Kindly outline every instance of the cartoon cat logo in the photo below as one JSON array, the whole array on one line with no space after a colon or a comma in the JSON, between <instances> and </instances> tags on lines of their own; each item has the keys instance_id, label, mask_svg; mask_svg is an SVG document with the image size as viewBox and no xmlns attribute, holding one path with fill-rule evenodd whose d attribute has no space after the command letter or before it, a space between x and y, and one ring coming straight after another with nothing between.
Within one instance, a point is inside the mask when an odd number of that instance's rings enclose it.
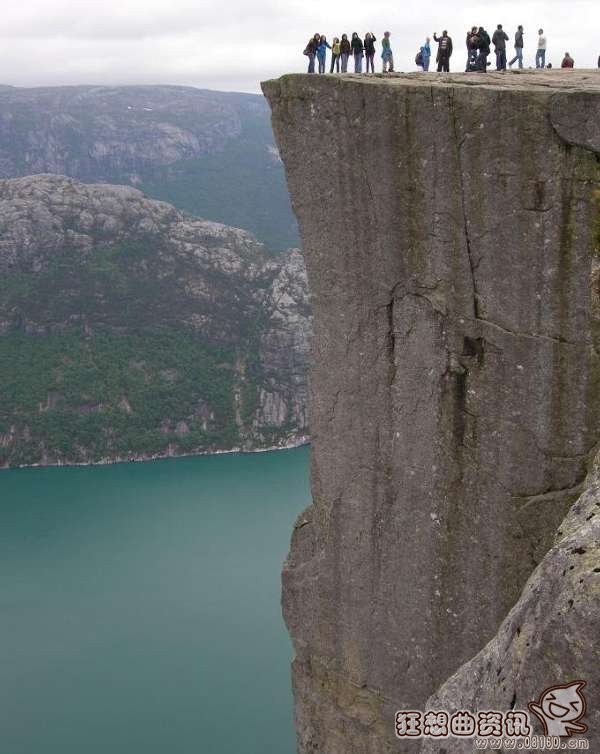
<instances>
[{"instance_id":1,"label":"cartoon cat logo","mask_svg":"<svg viewBox=\"0 0 600 754\"><path fill-rule=\"evenodd\" d=\"M532 702L528 704L529 709L539 718L543 725L545 735L565 737L569 737L574 733L582 734L588 730L587 725L578 722L585 714L587 706L586 700L581 690L586 685L586 681L578 680L570 684L553 686L544 690L540 696L538 703Z\"/></svg>"}]
</instances>

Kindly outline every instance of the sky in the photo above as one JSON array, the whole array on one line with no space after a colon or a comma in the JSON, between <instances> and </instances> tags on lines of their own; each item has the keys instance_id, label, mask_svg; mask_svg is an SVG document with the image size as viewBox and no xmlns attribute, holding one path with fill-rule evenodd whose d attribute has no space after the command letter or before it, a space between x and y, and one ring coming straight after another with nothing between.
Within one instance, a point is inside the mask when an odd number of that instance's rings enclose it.
<instances>
[{"instance_id":1,"label":"sky","mask_svg":"<svg viewBox=\"0 0 600 754\"><path fill-rule=\"evenodd\" d=\"M396 70L415 71L414 57L424 37L447 28L457 48L451 62L452 70L464 70L464 38L468 27L478 24L492 32L500 22L512 39L517 24L525 25L525 66L534 64L538 27L543 27L548 40L547 60L558 66L567 49L575 59L576 67L596 67L600 50L600 0L522 0L518 2L487 1L446 3L442 0L406 0L402 2L355 0L252 0L231 0L225 1L188 0L0 0L2 12L0 31L0 84L22 86L81 84L183 84L230 91L258 92L260 80L305 70L307 59L301 54L309 37L318 31L330 38L346 33L372 31L379 40L385 30L391 31Z\"/></svg>"}]
</instances>

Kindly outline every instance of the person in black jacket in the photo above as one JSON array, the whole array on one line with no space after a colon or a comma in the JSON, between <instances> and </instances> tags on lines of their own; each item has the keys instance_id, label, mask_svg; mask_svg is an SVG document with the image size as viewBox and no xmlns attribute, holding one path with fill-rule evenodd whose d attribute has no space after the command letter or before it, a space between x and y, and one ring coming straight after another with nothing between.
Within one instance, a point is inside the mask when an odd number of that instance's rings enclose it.
<instances>
[{"instance_id":1,"label":"person in black jacket","mask_svg":"<svg viewBox=\"0 0 600 754\"><path fill-rule=\"evenodd\" d=\"M489 35L482 25L478 30L477 35L479 41L478 44L477 71L486 72L488 63L487 59L490 53L490 43L491 41Z\"/></svg>"},{"instance_id":2,"label":"person in black jacket","mask_svg":"<svg viewBox=\"0 0 600 754\"><path fill-rule=\"evenodd\" d=\"M509 38L501 24L498 24L497 28L492 37L492 42L495 46L496 62L496 70L501 71L506 70L507 63L506 52L506 42Z\"/></svg>"},{"instance_id":3,"label":"person in black jacket","mask_svg":"<svg viewBox=\"0 0 600 754\"><path fill-rule=\"evenodd\" d=\"M438 50L436 59L438 64L437 71L440 72L449 72L449 64L453 49L452 40L448 35L448 31L444 30L441 37L438 37L436 32L433 36L438 45Z\"/></svg>"},{"instance_id":4,"label":"person in black jacket","mask_svg":"<svg viewBox=\"0 0 600 754\"><path fill-rule=\"evenodd\" d=\"M363 49L364 51L363 43L356 31L352 35L351 47L354 58L354 73L362 73L362 69Z\"/></svg>"},{"instance_id":5,"label":"person in black jacket","mask_svg":"<svg viewBox=\"0 0 600 754\"><path fill-rule=\"evenodd\" d=\"M371 32L367 32L365 36L364 43L364 49L366 60L366 72L369 73L369 68L373 74L374 72L374 67L375 45L376 38Z\"/></svg>"}]
</instances>

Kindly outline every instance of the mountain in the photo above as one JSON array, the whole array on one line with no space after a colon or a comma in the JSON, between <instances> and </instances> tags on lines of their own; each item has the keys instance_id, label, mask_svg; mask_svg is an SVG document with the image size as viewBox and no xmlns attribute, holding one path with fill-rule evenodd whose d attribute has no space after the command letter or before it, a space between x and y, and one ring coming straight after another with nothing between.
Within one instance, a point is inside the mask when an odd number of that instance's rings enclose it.
<instances>
[{"instance_id":1,"label":"mountain","mask_svg":"<svg viewBox=\"0 0 600 754\"><path fill-rule=\"evenodd\" d=\"M43 173L54 173L74 177L82 181L133 185L153 197L170 202L188 213L249 230L274 251L299 244L297 225L291 209L282 165L273 138L268 107L262 96L210 91L178 86L129 86L121 87L73 86L69 87L27 88L0 87L0 179Z\"/></svg>"},{"instance_id":2,"label":"mountain","mask_svg":"<svg viewBox=\"0 0 600 754\"><path fill-rule=\"evenodd\" d=\"M0 465L74 463L241 448L253 449L299 442L305 434L306 368L310 315L305 271L300 251L292 250L273 256L248 232L189 216L130 187L82 183L66 177L46 174L0 181Z\"/></svg>"}]
</instances>

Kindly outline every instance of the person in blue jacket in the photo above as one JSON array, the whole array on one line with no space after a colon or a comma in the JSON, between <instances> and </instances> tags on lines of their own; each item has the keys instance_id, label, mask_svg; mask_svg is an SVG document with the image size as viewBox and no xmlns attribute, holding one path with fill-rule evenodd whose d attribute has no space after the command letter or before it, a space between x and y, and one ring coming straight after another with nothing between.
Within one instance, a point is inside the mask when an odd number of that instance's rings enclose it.
<instances>
[{"instance_id":1,"label":"person in blue jacket","mask_svg":"<svg viewBox=\"0 0 600 754\"><path fill-rule=\"evenodd\" d=\"M320 37L319 45L317 49L318 66L318 70L319 74L324 74L326 66L326 57L327 49L331 49L331 45L327 41L324 35Z\"/></svg>"},{"instance_id":2,"label":"person in blue jacket","mask_svg":"<svg viewBox=\"0 0 600 754\"><path fill-rule=\"evenodd\" d=\"M423 71L428 71L429 69L431 54L430 41L430 37L426 37L424 45L420 47L421 57L421 63Z\"/></svg>"}]
</instances>

